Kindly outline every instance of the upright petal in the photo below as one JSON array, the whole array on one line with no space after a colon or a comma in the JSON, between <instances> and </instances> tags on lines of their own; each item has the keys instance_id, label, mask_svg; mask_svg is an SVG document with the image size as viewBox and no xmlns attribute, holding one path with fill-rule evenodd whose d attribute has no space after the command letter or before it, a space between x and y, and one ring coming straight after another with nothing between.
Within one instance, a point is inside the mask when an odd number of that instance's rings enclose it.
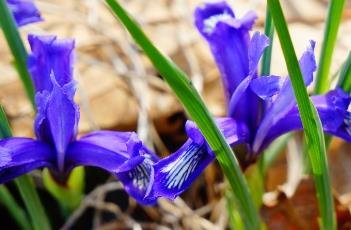
<instances>
[{"instance_id":1,"label":"upright petal","mask_svg":"<svg viewBox=\"0 0 351 230\"><path fill-rule=\"evenodd\" d=\"M257 16L252 12L250 12L242 18L240 19L235 18L234 14L225 1L219 2L207 3L203 6L196 9L195 14L195 23L198 29L208 42L222 76L225 91L228 102L235 89L239 84L249 73L248 47L249 43L249 32Z\"/></svg>"},{"instance_id":2,"label":"upright petal","mask_svg":"<svg viewBox=\"0 0 351 230\"><path fill-rule=\"evenodd\" d=\"M273 76L263 76L252 80L250 84L250 87L253 92L259 97L264 100L268 100L279 93L286 79L285 79L281 77L272 75Z\"/></svg>"},{"instance_id":3,"label":"upright petal","mask_svg":"<svg viewBox=\"0 0 351 230\"><path fill-rule=\"evenodd\" d=\"M33 0L7 0L8 5L14 17L17 24L17 26L24 26L24 25L36 22L42 21L39 10L37 8L33 2Z\"/></svg>"},{"instance_id":4,"label":"upright petal","mask_svg":"<svg viewBox=\"0 0 351 230\"><path fill-rule=\"evenodd\" d=\"M75 89L75 84L66 85L62 87L56 82L54 77L52 76L53 89L50 95L47 103L46 112L46 118L47 123L43 123L43 125L47 124L50 130L53 144L54 144L56 150L58 171L64 171L65 156L68 145L71 141L75 140L77 132L79 119L79 109L78 105L74 103L73 98L68 94L66 92L71 87Z\"/></svg>"},{"instance_id":5,"label":"upright petal","mask_svg":"<svg viewBox=\"0 0 351 230\"><path fill-rule=\"evenodd\" d=\"M159 161L154 165L155 171L154 194L155 197L165 197L170 199L174 199L189 187L192 183L215 157L215 155L209 147L201 133L193 122L187 122L186 128L189 138L178 151ZM246 125L238 124L231 118L222 118L217 120L220 129L223 130L223 133L230 144L236 144L240 142L246 142L248 139L248 132L245 126Z\"/></svg>"},{"instance_id":6,"label":"upright petal","mask_svg":"<svg viewBox=\"0 0 351 230\"><path fill-rule=\"evenodd\" d=\"M27 173L35 169L45 167L54 167L55 157L54 151L50 147L50 146L41 141L37 141L27 138L8 138L0 141L0 183L4 183L13 179L19 176Z\"/></svg>"},{"instance_id":7,"label":"upright petal","mask_svg":"<svg viewBox=\"0 0 351 230\"><path fill-rule=\"evenodd\" d=\"M351 100L350 96L348 95L340 89L330 91L324 95L312 96L311 99L317 110L321 120L324 132L331 134L344 139L351 142L351 113L346 110ZM273 140L282 135L288 132L303 129L300 116L296 103L291 110L283 117L282 117L268 129L266 137L258 148L257 152L260 152L266 148Z\"/></svg>"},{"instance_id":8,"label":"upright petal","mask_svg":"<svg viewBox=\"0 0 351 230\"><path fill-rule=\"evenodd\" d=\"M50 77L52 74L60 86L63 86L68 83L72 82L73 73L74 51L74 41L69 39L59 39L55 36L43 36L29 35L28 38L31 48L32 52L28 58L28 68L33 80L36 91L40 92L44 90L51 91L52 89L52 83Z\"/></svg>"},{"instance_id":9,"label":"upright petal","mask_svg":"<svg viewBox=\"0 0 351 230\"><path fill-rule=\"evenodd\" d=\"M287 77L281 89L276 98L267 110L256 133L256 135L253 146L253 150L257 153L264 140L267 136L267 134L271 126L275 125L278 121L287 115L292 108L296 105L296 101L290 80ZM315 44L312 40L302 56L299 62L300 66L306 85L310 84L313 77L313 73L316 69L316 64L313 51Z\"/></svg>"},{"instance_id":10,"label":"upright petal","mask_svg":"<svg viewBox=\"0 0 351 230\"><path fill-rule=\"evenodd\" d=\"M248 49L249 69L249 75L250 75L254 76L256 73L258 64L261 57L265 49L265 48L269 46L269 38L265 35L258 32L255 32L250 41L249 49Z\"/></svg>"},{"instance_id":11,"label":"upright petal","mask_svg":"<svg viewBox=\"0 0 351 230\"><path fill-rule=\"evenodd\" d=\"M79 109L73 99L76 88L75 83L72 78L74 52L74 40L60 40L53 36L41 36L29 35L28 39L33 53L28 56L28 67L33 79L36 90L36 102L38 110L34 126L35 132L38 139L46 142L55 146L57 158L57 170L64 171L65 154L68 144L75 139L77 131L77 127L79 119Z\"/></svg>"}]
</instances>

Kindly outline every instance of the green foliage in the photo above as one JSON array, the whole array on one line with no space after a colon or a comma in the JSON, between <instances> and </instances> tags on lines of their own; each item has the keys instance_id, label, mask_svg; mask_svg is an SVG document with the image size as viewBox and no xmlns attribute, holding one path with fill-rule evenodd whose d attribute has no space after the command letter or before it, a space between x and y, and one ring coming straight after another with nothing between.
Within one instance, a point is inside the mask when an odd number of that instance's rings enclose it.
<instances>
[{"instance_id":1,"label":"green foliage","mask_svg":"<svg viewBox=\"0 0 351 230\"><path fill-rule=\"evenodd\" d=\"M338 31L341 19L343 8L346 0L330 0L329 4L328 15L326 22L324 34L322 47L321 54L319 62L317 75L316 79L316 83L315 92L318 94L325 93L329 89L330 85L329 79L330 67L337 36Z\"/></svg>"},{"instance_id":2,"label":"green foliage","mask_svg":"<svg viewBox=\"0 0 351 230\"><path fill-rule=\"evenodd\" d=\"M324 136L319 117L315 108L309 98L303 79L296 55L282 10L279 0L267 0L268 4L282 48L291 81L299 109L302 122L309 155L316 187L320 213L321 217L321 225L322 229L336 229L336 224L334 207L327 161Z\"/></svg>"}]
</instances>

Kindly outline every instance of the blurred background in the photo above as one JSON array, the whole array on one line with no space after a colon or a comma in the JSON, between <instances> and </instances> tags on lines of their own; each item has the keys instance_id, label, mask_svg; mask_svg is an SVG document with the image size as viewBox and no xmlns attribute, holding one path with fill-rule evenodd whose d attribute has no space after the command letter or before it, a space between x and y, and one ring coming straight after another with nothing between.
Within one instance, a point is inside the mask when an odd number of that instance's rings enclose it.
<instances>
[{"instance_id":1,"label":"blurred background","mask_svg":"<svg viewBox=\"0 0 351 230\"><path fill-rule=\"evenodd\" d=\"M79 129L80 134L99 129L120 130L136 130L143 141L163 157L174 151L185 141L184 126L187 117L173 93L154 69L148 60L134 44L127 33L111 14L102 0L35 0L45 22L28 25L20 30L25 41L28 33L57 35L61 38L74 38L76 42L75 78L78 82L77 101L80 105L81 117ZM226 229L228 220L225 201L225 185L218 166L214 162L181 198L173 202L161 199L156 207L140 207L122 191L120 185L112 178L97 169L87 169L86 198L79 209L68 219L56 217L55 223L56 228L61 228L66 221L65 229L209 229ZM222 87L219 74L206 43L201 37L193 24L193 10L203 1L197 0L120 0L124 7L131 13L154 43L189 75L195 86L200 92L213 115L222 116L226 114ZM313 184L310 178L301 175L299 165L301 159L292 157L284 151L269 169L264 183L267 191L261 213L269 229L316 229L318 212ZM0 100L9 118L15 136L33 137L32 123L34 115L12 63L12 58L3 35L0 33ZM318 61L328 4L328 0L283 0L282 3L296 51L299 57L311 39L317 42L315 53ZM331 171L339 224L342 229L351 229L351 163L350 146L338 140L333 140L329 154ZM351 1L347 0L332 62L331 77L336 76L351 49ZM230 1L237 16L242 16L249 10L257 11L258 17L254 30L263 31L265 12L265 1L253 0L236 0ZM287 72L277 37L274 37L271 73L276 75L285 76ZM54 200L45 191L41 191L47 205L55 212L60 213ZM294 140L288 143L289 151L303 152ZM34 173L40 187L40 173ZM1 216L6 215L6 210L0 210Z\"/></svg>"}]
</instances>

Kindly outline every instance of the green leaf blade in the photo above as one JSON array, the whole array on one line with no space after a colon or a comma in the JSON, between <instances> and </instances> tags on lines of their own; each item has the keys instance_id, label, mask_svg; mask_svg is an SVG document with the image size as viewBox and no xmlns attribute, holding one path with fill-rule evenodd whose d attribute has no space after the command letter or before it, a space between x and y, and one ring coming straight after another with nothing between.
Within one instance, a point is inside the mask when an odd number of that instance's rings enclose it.
<instances>
[{"instance_id":1,"label":"green leaf blade","mask_svg":"<svg viewBox=\"0 0 351 230\"><path fill-rule=\"evenodd\" d=\"M345 2L345 0L330 0L327 19L325 27L321 53L318 70L317 74L316 81L315 93L319 94L324 93L329 89L330 84L329 79L330 67L337 36L338 31L341 20L342 13Z\"/></svg>"},{"instance_id":2,"label":"green leaf blade","mask_svg":"<svg viewBox=\"0 0 351 230\"><path fill-rule=\"evenodd\" d=\"M300 113L300 115L304 129L305 136L308 147L310 160L312 164L312 170L314 177L316 187L320 213L321 217L321 225L322 229L336 229L336 223L335 214L328 167L324 136L320 119L315 108L311 102L307 92L299 65L283 13L279 0L267 0L282 48L288 70Z\"/></svg>"}]
</instances>

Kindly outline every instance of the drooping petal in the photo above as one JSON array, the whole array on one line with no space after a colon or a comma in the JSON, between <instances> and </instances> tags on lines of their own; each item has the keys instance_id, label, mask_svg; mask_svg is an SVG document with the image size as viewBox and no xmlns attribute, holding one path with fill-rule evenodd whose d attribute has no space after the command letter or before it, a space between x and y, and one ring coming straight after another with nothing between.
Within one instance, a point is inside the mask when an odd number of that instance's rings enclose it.
<instances>
[{"instance_id":1,"label":"drooping petal","mask_svg":"<svg viewBox=\"0 0 351 230\"><path fill-rule=\"evenodd\" d=\"M207 3L203 6L196 9L195 14L195 23L198 29L208 42L216 62L221 73L226 96L228 101L236 88L244 78L248 76L249 72L248 46L249 44L249 32L257 16L252 12L250 12L241 19L235 18L234 14L225 1L219 2Z\"/></svg>"},{"instance_id":2,"label":"drooping petal","mask_svg":"<svg viewBox=\"0 0 351 230\"><path fill-rule=\"evenodd\" d=\"M267 135L268 132L271 126L273 126L281 119L287 115L292 108L296 105L296 101L290 80L289 78L286 78L284 83L282 87L275 100L271 104L267 110L257 130L256 135L254 142L253 147L254 152L258 153L259 149ZM312 40L302 56L299 62L301 70L303 74L304 80L306 85L310 84L313 77L313 73L316 69L316 64L314 56L314 48L315 44Z\"/></svg>"},{"instance_id":3,"label":"drooping petal","mask_svg":"<svg viewBox=\"0 0 351 230\"><path fill-rule=\"evenodd\" d=\"M215 158L213 154L208 153L205 145L199 145L192 140L190 138L179 150L155 164L155 178L158 178L154 183L154 195L157 197L165 197L170 199L174 199L180 194L188 188L191 184L201 173L214 158Z\"/></svg>"},{"instance_id":4,"label":"drooping petal","mask_svg":"<svg viewBox=\"0 0 351 230\"><path fill-rule=\"evenodd\" d=\"M13 15L17 24L18 27L23 26L32 23L42 21L39 10L38 10L33 1L34 0L7 0L7 1L9 8Z\"/></svg>"},{"instance_id":5,"label":"drooping petal","mask_svg":"<svg viewBox=\"0 0 351 230\"><path fill-rule=\"evenodd\" d=\"M71 142L67 150L66 160L67 170L79 165L99 167L111 173L120 179L124 186L126 191L141 204L154 204L157 200L151 197L154 178L154 174L153 163L157 161L158 157L142 144L134 132L96 131L82 137L80 140Z\"/></svg>"},{"instance_id":6,"label":"drooping petal","mask_svg":"<svg viewBox=\"0 0 351 230\"><path fill-rule=\"evenodd\" d=\"M215 157L215 155L209 147L201 133L193 122L188 121L186 125L186 130L189 138L179 150L167 157L157 162L154 166L155 170L154 195L156 197L165 197L170 199L174 199L189 187L192 183ZM238 124L231 118L221 118L216 120L226 139L231 144L235 144L248 141L249 135L247 128L244 124Z\"/></svg>"},{"instance_id":7,"label":"drooping petal","mask_svg":"<svg viewBox=\"0 0 351 230\"><path fill-rule=\"evenodd\" d=\"M50 92L52 89L52 83L50 77L52 74L60 86L63 86L72 81L73 73L74 51L74 40L68 39L59 39L55 36L43 36L29 35L28 37L29 43L31 47L32 52L28 58L28 69L32 77L35 88L37 92L42 92L40 91L46 90Z\"/></svg>"},{"instance_id":8,"label":"drooping petal","mask_svg":"<svg viewBox=\"0 0 351 230\"><path fill-rule=\"evenodd\" d=\"M40 141L36 141L29 138L8 138L0 141L0 184L11 180L19 176L27 173L33 170L44 167L54 167L55 157L54 151L45 143Z\"/></svg>"},{"instance_id":9,"label":"drooping petal","mask_svg":"<svg viewBox=\"0 0 351 230\"><path fill-rule=\"evenodd\" d=\"M151 205L155 203L157 198L154 195L154 188L155 174L154 167L155 161L152 160L150 156L146 155L140 157L135 157L118 170L116 173L117 176L123 184L126 191L135 199L140 203L146 205Z\"/></svg>"},{"instance_id":10,"label":"drooping petal","mask_svg":"<svg viewBox=\"0 0 351 230\"><path fill-rule=\"evenodd\" d=\"M312 96L311 99L317 110L321 120L324 132L331 134L344 139L351 142L351 113L346 110L351 100L350 96L348 95L340 89L330 91L324 95ZM297 106L296 104L286 115L280 119L273 125L268 129L267 135L265 139L263 140L262 145L258 147L258 152L262 151L265 148L275 139L280 136L288 132L303 129L302 125L301 120Z\"/></svg>"}]
</instances>

